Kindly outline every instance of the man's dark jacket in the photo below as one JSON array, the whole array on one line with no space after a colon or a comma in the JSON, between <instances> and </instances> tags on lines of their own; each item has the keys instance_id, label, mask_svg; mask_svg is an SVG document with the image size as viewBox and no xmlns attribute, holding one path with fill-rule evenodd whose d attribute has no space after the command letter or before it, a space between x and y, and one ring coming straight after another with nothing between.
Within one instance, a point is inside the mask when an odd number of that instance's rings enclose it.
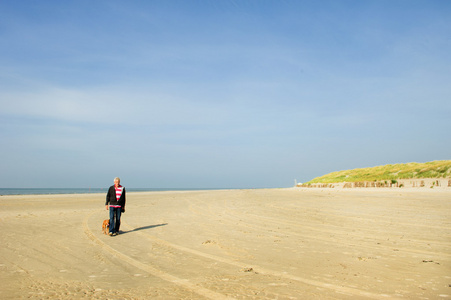
<instances>
[{"instance_id":1,"label":"man's dark jacket","mask_svg":"<svg viewBox=\"0 0 451 300\"><path fill-rule=\"evenodd\" d=\"M113 184L109 189L106 196L106 201L105 205L120 205L123 211L125 210L126 194L125 189L123 186L123 190L120 198L119 201L117 200L116 195L115 187Z\"/></svg>"}]
</instances>

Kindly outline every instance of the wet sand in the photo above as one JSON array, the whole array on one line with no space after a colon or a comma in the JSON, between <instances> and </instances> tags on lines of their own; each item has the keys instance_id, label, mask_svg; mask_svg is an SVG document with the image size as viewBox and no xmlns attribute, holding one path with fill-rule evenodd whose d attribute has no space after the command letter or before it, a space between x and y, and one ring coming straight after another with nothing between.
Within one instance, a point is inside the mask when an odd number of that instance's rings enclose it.
<instances>
[{"instance_id":1,"label":"wet sand","mask_svg":"<svg viewBox=\"0 0 451 300\"><path fill-rule=\"evenodd\" d=\"M101 224L108 214L104 206L105 194L16 196L0 196L0 294L2 299L205 299L443 299L451 297L451 189L294 189L275 189L129 193L120 235L113 237L102 235Z\"/></svg>"}]
</instances>

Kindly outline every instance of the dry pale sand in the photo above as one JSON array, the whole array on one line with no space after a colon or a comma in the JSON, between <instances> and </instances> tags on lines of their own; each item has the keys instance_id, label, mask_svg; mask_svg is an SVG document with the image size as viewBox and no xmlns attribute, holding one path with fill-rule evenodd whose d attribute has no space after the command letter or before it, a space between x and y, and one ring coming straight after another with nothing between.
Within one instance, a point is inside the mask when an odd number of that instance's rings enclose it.
<instances>
[{"instance_id":1,"label":"dry pale sand","mask_svg":"<svg viewBox=\"0 0 451 300\"><path fill-rule=\"evenodd\" d=\"M0 196L0 298L5 299L29 298L34 299L281 299L438 299L451 296L451 189L405 189L294 189L287 189L167 192L129 193L122 226L123 233L115 237L104 236L101 231L101 221L107 217L103 194L76 195Z\"/></svg>"}]
</instances>

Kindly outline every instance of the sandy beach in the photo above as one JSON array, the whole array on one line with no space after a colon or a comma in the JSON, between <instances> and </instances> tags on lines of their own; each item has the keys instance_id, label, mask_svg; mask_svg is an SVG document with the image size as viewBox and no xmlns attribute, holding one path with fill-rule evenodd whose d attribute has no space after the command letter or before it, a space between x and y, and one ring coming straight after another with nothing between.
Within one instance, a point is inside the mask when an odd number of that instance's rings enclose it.
<instances>
[{"instance_id":1,"label":"sandy beach","mask_svg":"<svg viewBox=\"0 0 451 300\"><path fill-rule=\"evenodd\" d=\"M112 238L101 233L101 222L107 218L104 194L14 196L0 196L0 278L2 299L274 299L444 299L451 297L451 189L314 189L274 189L128 193L126 211L122 219L121 234Z\"/></svg>"}]
</instances>

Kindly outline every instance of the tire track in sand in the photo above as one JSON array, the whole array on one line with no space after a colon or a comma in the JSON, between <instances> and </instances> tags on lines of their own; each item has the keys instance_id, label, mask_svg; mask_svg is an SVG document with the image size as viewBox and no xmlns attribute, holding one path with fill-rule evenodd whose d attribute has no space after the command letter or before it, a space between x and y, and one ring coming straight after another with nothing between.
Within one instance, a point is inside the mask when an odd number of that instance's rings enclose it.
<instances>
[{"instance_id":1,"label":"tire track in sand","mask_svg":"<svg viewBox=\"0 0 451 300\"><path fill-rule=\"evenodd\" d=\"M142 263L116 250L101 240L93 234L89 227L88 222L89 218L98 211L94 211L86 216L83 222L83 228L86 235L90 239L98 245L104 250L108 252L119 259L133 266L154 276L183 287L195 293L210 299L216 300L217 299L234 299L215 292L205 288L200 287L190 283L188 279L182 279L148 265Z\"/></svg>"},{"instance_id":2,"label":"tire track in sand","mask_svg":"<svg viewBox=\"0 0 451 300\"><path fill-rule=\"evenodd\" d=\"M322 237L320 234L326 233L338 236L332 243L343 245L348 245L351 243L347 239L348 236L353 237L359 237L359 235L336 227L336 229L322 229L312 226L284 220L279 218L274 218L266 216L258 215L251 213L245 213L235 210L227 214L224 213L227 209L227 205L225 204L223 213L227 216L228 220L231 224L236 224L236 222L240 222L242 226L249 228L263 230L268 230L265 226L259 224L273 224L273 228L282 227L298 228L300 227L304 230L301 234L299 230L291 229L285 232L293 236L297 236L314 240L329 244L331 241L330 237ZM451 258L451 254L447 252L430 251L421 249L414 249L391 245L379 245L375 246L370 244L360 244L359 247L374 250L378 250L385 249L385 251L394 251L391 249L395 248L399 251L401 251L415 255L421 255L434 256L439 255L444 258L449 259ZM432 240L421 240L409 238L409 242L417 246L423 246L429 244L438 245L444 247L449 247L450 243ZM200 215L206 217L214 213L207 204L208 208L202 207L198 205L194 207L195 204L191 203L190 210ZM310 232L316 232L319 234L309 234L305 233L305 228ZM255 222L253 223L249 220L261 220L261 222ZM343 236L345 233L347 237L338 239L339 236Z\"/></svg>"},{"instance_id":3,"label":"tire track in sand","mask_svg":"<svg viewBox=\"0 0 451 300\"><path fill-rule=\"evenodd\" d=\"M379 299L388 297L391 299L400 299L390 295L373 293L346 286L336 285L292 275L284 272L264 268L254 264L248 264L230 259L206 253L169 242L143 232L137 231L136 233L154 242L180 251L227 264L241 268L245 268L251 265L253 270L258 274L286 279L295 281L312 286L329 289L339 293L353 296L366 297L372 299ZM133 230L134 228L122 221L121 227L125 225L128 229Z\"/></svg>"}]
</instances>

